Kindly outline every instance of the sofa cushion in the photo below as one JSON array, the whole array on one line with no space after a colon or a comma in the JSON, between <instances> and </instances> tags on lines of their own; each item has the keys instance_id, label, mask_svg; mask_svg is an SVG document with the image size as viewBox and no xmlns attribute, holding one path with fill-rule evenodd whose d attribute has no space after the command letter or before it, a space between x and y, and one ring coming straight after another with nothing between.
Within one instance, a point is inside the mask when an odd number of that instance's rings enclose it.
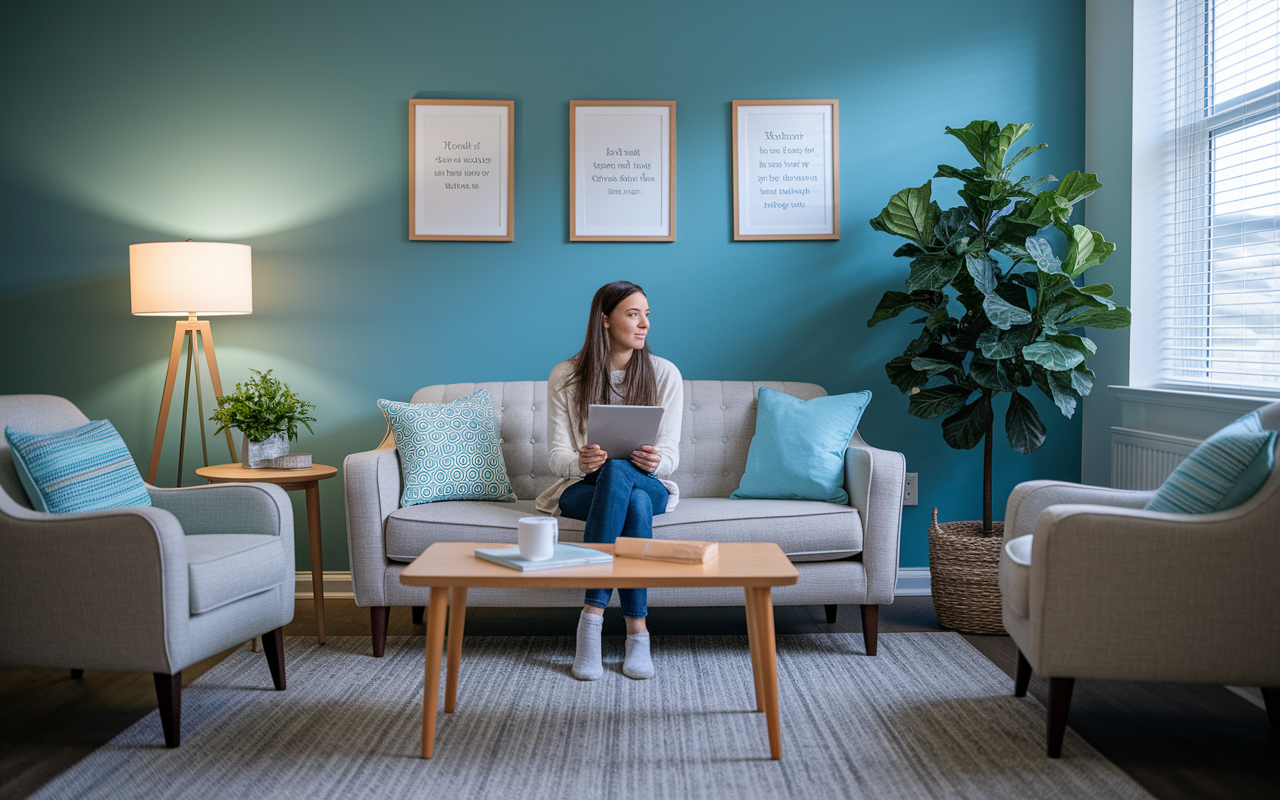
<instances>
[{"instance_id":1,"label":"sofa cushion","mask_svg":"<svg viewBox=\"0 0 1280 800\"><path fill-rule=\"evenodd\" d=\"M291 582L292 565L286 565L280 537L272 535L240 534L203 534L185 536L189 577L190 609L192 614L201 614L235 601Z\"/></svg>"},{"instance_id":2,"label":"sofa cushion","mask_svg":"<svg viewBox=\"0 0 1280 800\"><path fill-rule=\"evenodd\" d=\"M831 560L855 555L862 550L862 523L855 507L824 502L785 500L737 500L726 498L683 498L675 511L654 517L654 537L660 539L689 539L728 542L775 541L793 561ZM408 562L418 557L431 543L451 541L490 542L514 542L518 518L537 514L532 499L506 504L466 501L447 501L400 508L390 515L386 524L386 554L390 560ZM560 516L561 541L582 542L584 522Z\"/></svg>"},{"instance_id":3,"label":"sofa cushion","mask_svg":"<svg viewBox=\"0 0 1280 800\"><path fill-rule=\"evenodd\" d=\"M1004 606L1024 618L1029 616L1029 588L1033 535L1029 534L1007 541L1001 551L999 570L999 583Z\"/></svg>"}]
</instances>

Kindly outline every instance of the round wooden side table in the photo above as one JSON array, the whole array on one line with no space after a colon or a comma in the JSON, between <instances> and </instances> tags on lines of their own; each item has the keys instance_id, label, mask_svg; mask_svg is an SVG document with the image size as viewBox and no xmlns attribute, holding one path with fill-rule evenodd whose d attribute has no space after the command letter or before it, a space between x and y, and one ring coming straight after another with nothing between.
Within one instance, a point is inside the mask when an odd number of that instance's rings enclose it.
<instances>
[{"instance_id":1,"label":"round wooden side table","mask_svg":"<svg viewBox=\"0 0 1280 800\"><path fill-rule=\"evenodd\" d=\"M319 643L325 644L323 593L323 577L319 496L319 481L334 477L338 469L332 466L315 464L306 469L248 469L237 463L202 467L196 470L196 474L211 483L234 482L261 482L275 484L288 491L305 490L310 549L310 555L314 605Z\"/></svg>"}]
</instances>

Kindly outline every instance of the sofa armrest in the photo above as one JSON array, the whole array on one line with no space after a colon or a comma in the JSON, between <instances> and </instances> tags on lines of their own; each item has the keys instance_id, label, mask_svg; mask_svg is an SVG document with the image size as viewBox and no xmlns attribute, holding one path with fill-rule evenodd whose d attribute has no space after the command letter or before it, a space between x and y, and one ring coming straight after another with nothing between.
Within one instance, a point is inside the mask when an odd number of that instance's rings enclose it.
<instances>
[{"instance_id":1,"label":"sofa armrest","mask_svg":"<svg viewBox=\"0 0 1280 800\"><path fill-rule=\"evenodd\" d=\"M1033 533L1041 513L1050 506L1062 504L1088 504L1120 508L1141 509L1155 496L1155 491L1131 491L1052 480L1035 480L1018 484L1013 490L1007 503L1004 519L1004 538L1006 542L1014 538Z\"/></svg>"},{"instance_id":2,"label":"sofa armrest","mask_svg":"<svg viewBox=\"0 0 1280 800\"><path fill-rule=\"evenodd\" d=\"M1280 627L1269 623L1265 609L1273 605L1275 575L1280 569L1280 540L1264 506L1200 515L1187 515L1094 505L1063 504L1045 509L1035 526L1029 590L1031 632L1045 675L1272 686L1280 682Z\"/></svg>"},{"instance_id":3,"label":"sofa armrest","mask_svg":"<svg viewBox=\"0 0 1280 800\"><path fill-rule=\"evenodd\" d=\"M284 489L275 485L264 483L223 483L172 489L147 486L153 506L171 512L179 521L186 536L213 533L277 535L287 534L291 539L294 530L292 506Z\"/></svg>"},{"instance_id":4,"label":"sofa armrest","mask_svg":"<svg viewBox=\"0 0 1280 800\"><path fill-rule=\"evenodd\" d=\"M184 667L190 602L185 537L180 523L170 512L157 508L127 508L72 514L54 514L6 507L0 515L0 562L5 563L6 577L0 584L0 664L8 665L171 673Z\"/></svg>"},{"instance_id":5,"label":"sofa armrest","mask_svg":"<svg viewBox=\"0 0 1280 800\"><path fill-rule=\"evenodd\" d=\"M343 463L347 530L352 573L353 591L357 605L363 607L387 605L384 580L388 562L385 553L384 529L387 517L398 508L401 491L401 475L398 454L395 448L384 448L347 455Z\"/></svg>"},{"instance_id":6,"label":"sofa armrest","mask_svg":"<svg viewBox=\"0 0 1280 800\"><path fill-rule=\"evenodd\" d=\"M905 486L905 458L902 453L870 447L858 439L845 450L845 488L851 505L857 508L863 524L863 548L862 559L867 578L867 604L892 603L896 586L902 517L902 504Z\"/></svg>"}]
</instances>

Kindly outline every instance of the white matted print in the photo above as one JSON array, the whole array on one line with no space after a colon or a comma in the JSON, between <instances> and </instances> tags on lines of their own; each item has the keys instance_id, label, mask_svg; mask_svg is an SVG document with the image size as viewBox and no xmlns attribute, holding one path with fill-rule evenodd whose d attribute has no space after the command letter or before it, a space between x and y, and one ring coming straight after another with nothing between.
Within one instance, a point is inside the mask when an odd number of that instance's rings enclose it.
<instances>
[{"instance_id":1,"label":"white matted print","mask_svg":"<svg viewBox=\"0 0 1280 800\"><path fill-rule=\"evenodd\" d=\"M838 100L733 100L734 240L839 239L839 153Z\"/></svg>"},{"instance_id":2,"label":"white matted print","mask_svg":"<svg viewBox=\"0 0 1280 800\"><path fill-rule=\"evenodd\" d=\"M570 101L570 241L675 241L675 101Z\"/></svg>"},{"instance_id":3,"label":"white matted print","mask_svg":"<svg viewBox=\"0 0 1280 800\"><path fill-rule=\"evenodd\" d=\"M514 101L411 99L410 104L410 240L513 241L513 207Z\"/></svg>"}]
</instances>

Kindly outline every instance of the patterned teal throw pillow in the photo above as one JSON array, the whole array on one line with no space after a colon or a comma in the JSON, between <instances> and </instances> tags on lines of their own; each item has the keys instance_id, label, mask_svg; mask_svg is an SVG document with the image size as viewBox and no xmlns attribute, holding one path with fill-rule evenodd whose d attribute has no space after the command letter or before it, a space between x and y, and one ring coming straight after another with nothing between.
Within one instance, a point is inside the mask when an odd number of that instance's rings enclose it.
<instances>
[{"instance_id":1,"label":"patterned teal throw pillow","mask_svg":"<svg viewBox=\"0 0 1280 800\"><path fill-rule=\"evenodd\" d=\"M1154 511L1190 514L1210 513L1236 507L1250 499L1267 480L1273 467L1276 432L1263 430L1259 414L1255 411L1245 416L1206 439L1175 468L1145 508Z\"/></svg>"},{"instance_id":2,"label":"patterned teal throw pillow","mask_svg":"<svg viewBox=\"0 0 1280 800\"><path fill-rule=\"evenodd\" d=\"M108 420L98 420L70 429L53 433L23 433L6 426L5 434L19 477L34 509L51 513L76 513L124 507L147 507L152 505L143 480L124 442Z\"/></svg>"},{"instance_id":3,"label":"patterned teal throw pillow","mask_svg":"<svg viewBox=\"0 0 1280 800\"><path fill-rule=\"evenodd\" d=\"M414 404L380 400L378 404L389 423L400 458L404 486L400 505L407 506L443 500L481 500L513 502L517 499L512 489L501 450L491 398L487 391L483 389L447 404Z\"/></svg>"}]
</instances>

